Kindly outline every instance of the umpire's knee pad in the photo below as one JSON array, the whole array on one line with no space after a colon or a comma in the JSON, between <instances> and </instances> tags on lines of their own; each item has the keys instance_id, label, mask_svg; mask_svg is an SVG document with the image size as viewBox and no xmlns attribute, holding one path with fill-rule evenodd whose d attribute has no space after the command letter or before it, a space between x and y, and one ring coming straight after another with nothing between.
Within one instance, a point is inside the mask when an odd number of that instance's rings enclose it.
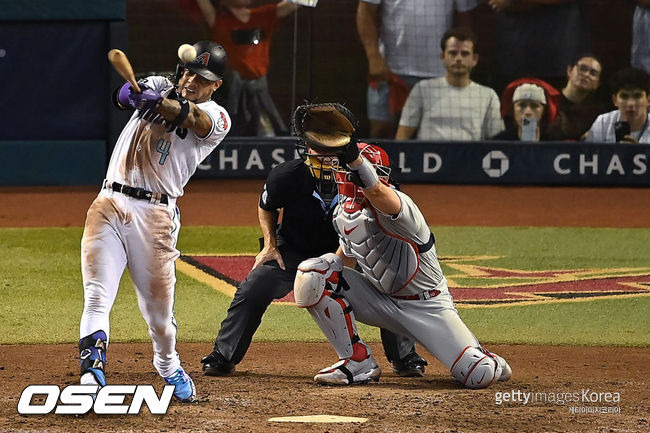
<instances>
[{"instance_id":1,"label":"umpire's knee pad","mask_svg":"<svg viewBox=\"0 0 650 433\"><path fill-rule=\"evenodd\" d=\"M487 388L501 376L502 371L502 367L492 354L477 347L467 346L459 356L451 368L451 372L455 379L462 383L467 387L472 389Z\"/></svg>"},{"instance_id":2,"label":"umpire's knee pad","mask_svg":"<svg viewBox=\"0 0 650 433\"><path fill-rule=\"evenodd\" d=\"M99 384L103 386L106 384L105 379L106 350L107 348L107 337L104 331L100 330L79 340L80 362L80 370L82 377L86 372L91 372L96 378Z\"/></svg>"},{"instance_id":3,"label":"umpire's knee pad","mask_svg":"<svg viewBox=\"0 0 650 433\"><path fill-rule=\"evenodd\" d=\"M331 252L318 257L305 260L299 264L294 283L294 296L297 305L302 308L307 308L313 306L319 302L325 289L332 291L339 287L340 275L343 268L343 264L341 258Z\"/></svg>"}]
</instances>

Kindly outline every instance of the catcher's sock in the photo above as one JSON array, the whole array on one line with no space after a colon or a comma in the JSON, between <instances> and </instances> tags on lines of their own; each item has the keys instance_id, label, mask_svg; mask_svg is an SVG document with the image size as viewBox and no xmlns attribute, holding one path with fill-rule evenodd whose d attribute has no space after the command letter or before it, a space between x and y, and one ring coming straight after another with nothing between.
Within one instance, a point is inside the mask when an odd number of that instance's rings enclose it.
<instances>
[{"instance_id":1,"label":"catcher's sock","mask_svg":"<svg viewBox=\"0 0 650 433\"><path fill-rule=\"evenodd\" d=\"M360 362L368 358L369 353L365 345L359 342L358 342L353 345L353 354L350 358L350 359L355 361Z\"/></svg>"}]
</instances>

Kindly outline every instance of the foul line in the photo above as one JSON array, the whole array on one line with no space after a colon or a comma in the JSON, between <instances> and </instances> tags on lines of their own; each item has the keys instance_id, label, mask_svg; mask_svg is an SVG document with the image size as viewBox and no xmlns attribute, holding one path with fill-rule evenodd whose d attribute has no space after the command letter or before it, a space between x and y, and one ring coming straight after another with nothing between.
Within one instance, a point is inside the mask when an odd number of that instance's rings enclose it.
<instances>
[{"instance_id":1,"label":"foul line","mask_svg":"<svg viewBox=\"0 0 650 433\"><path fill-rule=\"evenodd\" d=\"M236 287L229 283L207 273L191 264L187 263L184 258L176 261L176 269L198 281L206 284L231 298L233 298L236 291Z\"/></svg>"}]
</instances>

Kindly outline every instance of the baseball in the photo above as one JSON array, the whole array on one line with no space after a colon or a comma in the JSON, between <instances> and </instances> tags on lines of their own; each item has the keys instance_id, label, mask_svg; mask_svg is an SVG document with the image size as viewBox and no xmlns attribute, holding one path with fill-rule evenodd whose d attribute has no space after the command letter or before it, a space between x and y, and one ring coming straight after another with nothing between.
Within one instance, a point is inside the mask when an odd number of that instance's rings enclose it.
<instances>
[{"instance_id":1,"label":"baseball","mask_svg":"<svg viewBox=\"0 0 650 433\"><path fill-rule=\"evenodd\" d=\"M178 51L178 56L182 61L187 63L188 62L192 61L196 57L197 53L195 49L192 45L187 44L183 44L179 46Z\"/></svg>"}]
</instances>

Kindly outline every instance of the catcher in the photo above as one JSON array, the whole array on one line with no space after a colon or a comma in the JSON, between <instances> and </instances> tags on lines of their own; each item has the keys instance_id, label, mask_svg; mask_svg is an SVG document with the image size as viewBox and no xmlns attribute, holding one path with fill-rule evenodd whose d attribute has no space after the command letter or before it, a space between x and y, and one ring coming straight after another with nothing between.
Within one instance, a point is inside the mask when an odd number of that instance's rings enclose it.
<instances>
[{"instance_id":1,"label":"catcher","mask_svg":"<svg viewBox=\"0 0 650 433\"><path fill-rule=\"evenodd\" d=\"M333 152L317 152L314 148L321 138L321 131L333 124L339 125L334 138L339 146L345 145L355 130L351 122L337 108L328 104L299 106L295 112L292 123L295 133L302 138L296 146L300 157L280 164L271 170L261 193L258 208L259 223L263 234L262 247L248 276L238 287L215 341L213 351L201 359L203 375L220 376L231 374L244 357L267 308L273 300L284 297L292 290L298 265L307 258L335 251L338 245L338 237L332 224L333 212L336 206L338 194L331 167ZM413 349L413 343L407 342L403 343L401 338L385 332L386 339L391 341L390 348L397 344L393 355L394 365L401 376L422 376L426 362ZM282 212L282 218L280 223L280 208Z\"/></svg>"},{"instance_id":2,"label":"catcher","mask_svg":"<svg viewBox=\"0 0 650 433\"><path fill-rule=\"evenodd\" d=\"M339 196L334 215L334 227L339 236L339 248L336 254L330 253L303 261L299 266L294 285L294 293L297 305L308 310L337 352L339 359L335 364L319 371L314 378L318 384L347 385L379 380L381 372L368 347L358 335L354 317L369 325L381 327L418 342L449 368L453 377L469 388L484 388L495 382L508 380L512 374L511 368L503 358L484 349L458 315L437 257L434 238L421 212L410 197L392 186L388 156L384 150L376 146L357 142L337 119L342 115L354 122L347 110L341 113L311 114L319 118L300 136L318 150L331 152L334 148L338 155L335 173ZM353 269L355 260L361 271Z\"/></svg>"}]
</instances>

